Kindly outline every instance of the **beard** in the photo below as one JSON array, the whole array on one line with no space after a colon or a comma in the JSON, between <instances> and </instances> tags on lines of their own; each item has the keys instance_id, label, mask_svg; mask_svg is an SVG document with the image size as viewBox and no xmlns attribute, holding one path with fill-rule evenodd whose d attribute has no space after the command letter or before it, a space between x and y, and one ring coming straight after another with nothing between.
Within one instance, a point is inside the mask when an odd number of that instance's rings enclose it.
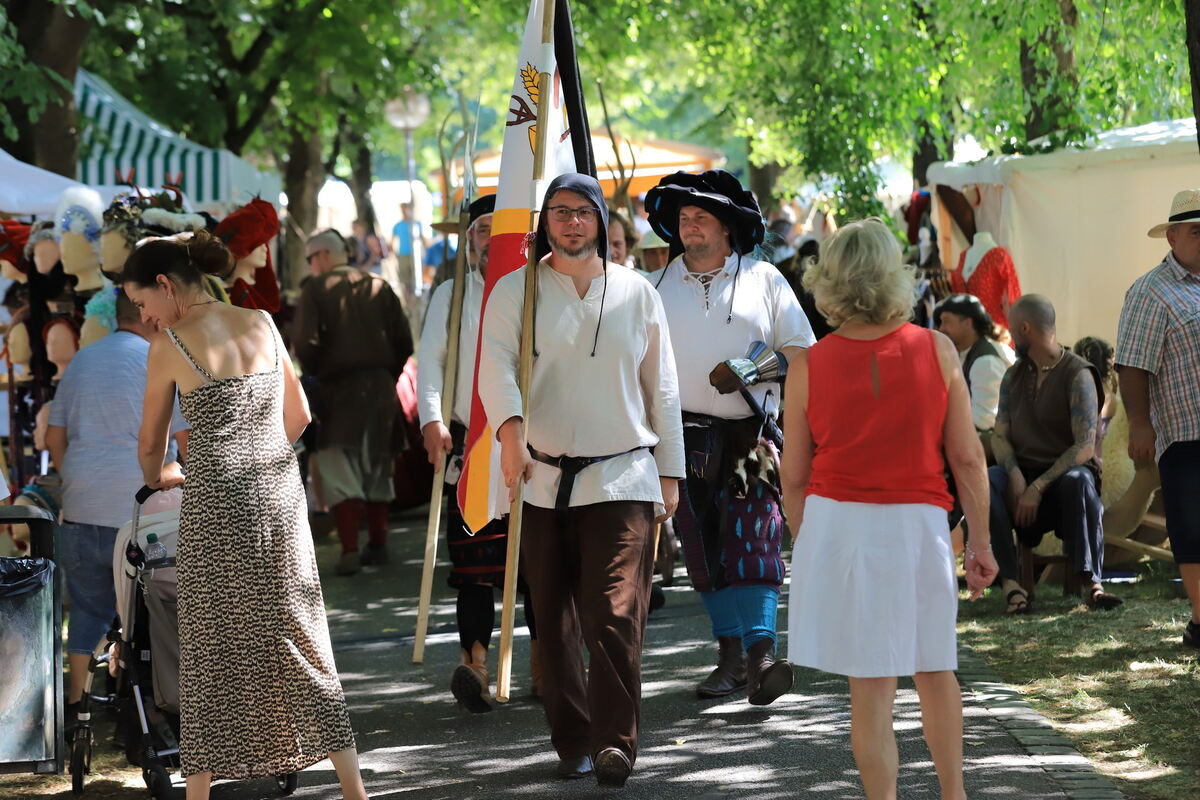
<instances>
[{"instance_id":1,"label":"beard","mask_svg":"<svg viewBox=\"0 0 1200 800\"><path fill-rule=\"evenodd\" d=\"M577 247L572 247L566 242L557 238L547 231L548 240L554 253L563 258L577 260L590 253L597 252L598 237L583 240Z\"/></svg>"},{"instance_id":2,"label":"beard","mask_svg":"<svg viewBox=\"0 0 1200 800\"><path fill-rule=\"evenodd\" d=\"M718 247L714 242L707 240L694 240L690 242L683 242L684 253L692 259L704 260L710 258L718 251Z\"/></svg>"}]
</instances>

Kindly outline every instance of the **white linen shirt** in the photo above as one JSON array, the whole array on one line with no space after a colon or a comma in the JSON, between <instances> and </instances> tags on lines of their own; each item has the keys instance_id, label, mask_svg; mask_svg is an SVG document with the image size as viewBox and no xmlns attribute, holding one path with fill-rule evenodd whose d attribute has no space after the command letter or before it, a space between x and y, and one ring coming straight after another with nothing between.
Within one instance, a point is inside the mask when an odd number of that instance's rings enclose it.
<instances>
[{"instance_id":1,"label":"white linen shirt","mask_svg":"<svg viewBox=\"0 0 1200 800\"><path fill-rule=\"evenodd\" d=\"M611 262L607 266L607 291L604 276L594 278L584 297L580 299L571 278L542 263L537 265L536 341L526 431L528 444L549 456L597 457L650 446L655 450L641 449L585 467L576 477L569 506L618 501L651 501L662 514L660 477L683 478L684 456L678 389L669 331L659 296L644 278ZM493 431L511 417L525 417L517 384L525 266L499 279L491 293L484 316L478 390ZM532 475L525 487L524 502L543 508L554 508L561 470L534 460ZM599 337L592 357L598 321Z\"/></svg>"},{"instance_id":2,"label":"white linen shirt","mask_svg":"<svg viewBox=\"0 0 1200 800\"><path fill-rule=\"evenodd\" d=\"M753 413L739 392L722 395L709 383L709 373L724 360L744 357L752 341L762 341L778 352L786 347L809 347L815 343L815 336L794 292L782 274L771 264L743 256L738 270L739 257L735 252L727 258L725 265L711 283L707 301L702 284L689 272L680 255L663 269L650 274L648 279L661 295L675 348L675 360L680 386L681 405L684 411L728 419L748 418ZM765 383L750 387L750 392L765 409L767 392L772 391L777 409L780 392L778 384Z\"/></svg>"},{"instance_id":3,"label":"white linen shirt","mask_svg":"<svg viewBox=\"0 0 1200 800\"><path fill-rule=\"evenodd\" d=\"M1015 362L1015 355L1012 350L1002 343L991 342L1002 354L998 356L989 354L981 356L973 362L970 372L970 395L973 422L977 430L984 431L993 429L998 411L1000 388L1004 374ZM960 363L965 364L969 350L959 352Z\"/></svg>"},{"instance_id":4,"label":"white linen shirt","mask_svg":"<svg viewBox=\"0 0 1200 800\"><path fill-rule=\"evenodd\" d=\"M448 421L442 419L442 395L448 347L448 323L454 282L452 278L439 285L431 297L418 349L418 403L419 421L422 428L430 422L437 421L448 425ZM463 301L456 386L451 419L465 425L469 425L482 300L484 288L483 278L477 270L471 270L467 276Z\"/></svg>"}]
</instances>

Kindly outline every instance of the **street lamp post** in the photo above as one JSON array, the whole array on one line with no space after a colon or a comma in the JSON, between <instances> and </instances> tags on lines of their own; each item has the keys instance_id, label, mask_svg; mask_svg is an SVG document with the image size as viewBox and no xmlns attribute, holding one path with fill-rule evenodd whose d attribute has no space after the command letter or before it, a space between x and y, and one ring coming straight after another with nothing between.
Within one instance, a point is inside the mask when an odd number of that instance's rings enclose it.
<instances>
[{"instance_id":1,"label":"street lamp post","mask_svg":"<svg viewBox=\"0 0 1200 800\"><path fill-rule=\"evenodd\" d=\"M413 131L425 123L431 112L429 96L406 86L401 96L388 102L385 107L385 116L391 125L404 133L405 145L405 179L409 189L409 200L415 222L415 194L413 187L416 170ZM403 285L410 286L414 295L420 295L423 288L421 237L415 234L410 220L409 231L412 254L412 268L410 274L398 276Z\"/></svg>"}]
</instances>

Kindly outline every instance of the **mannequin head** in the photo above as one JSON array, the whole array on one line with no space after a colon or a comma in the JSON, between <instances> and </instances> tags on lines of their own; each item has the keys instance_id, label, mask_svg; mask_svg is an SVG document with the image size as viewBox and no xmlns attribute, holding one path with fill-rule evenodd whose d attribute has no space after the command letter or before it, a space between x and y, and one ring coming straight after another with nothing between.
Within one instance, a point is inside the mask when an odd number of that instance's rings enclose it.
<instances>
[{"instance_id":1,"label":"mannequin head","mask_svg":"<svg viewBox=\"0 0 1200 800\"><path fill-rule=\"evenodd\" d=\"M58 262L60 257L59 247L55 235L55 223L50 220L43 220L32 226L25 249L26 262L32 261L39 274L49 274Z\"/></svg>"},{"instance_id":2,"label":"mannequin head","mask_svg":"<svg viewBox=\"0 0 1200 800\"><path fill-rule=\"evenodd\" d=\"M6 337L6 343L9 361L13 366L22 368L22 375L27 375L32 355L31 342L28 329L28 309L22 309L13 315Z\"/></svg>"},{"instance_id":3,"label":"mannequin head","mask_svg":"<svg viewBox=\"0 0 1200 800\"><path fill-rule=\"evenodd\" d=\"M99 244L103 206L99 194L86 187L72 187L64 192L59 202L55 217L60 243L60 256L66 273L77 277L77 290L88 291L99 289L102 283L99 267Z\"/></svg>"},{"instance_id":4,"label":"mannequin head","mask_svg":"<svg viewBox=\"0 0 1200 800\"><path fill-rule=\"evenodd\" d=\"M100 268L110 275L118 275L122 270L125 262L136 243L145 233L142 218L143 200L140 194L136 196L125 193L116 196L103 214L103 226L100 238Z\"/></svg>"},{"instance_id":5,"label":"mannequin head","mask_svg":"<svg viewBox=\"0 0 1200 800\"><path fill-rule=\"evenodd\" d=\"M257 270L270 265L269 244L279 232L279 219L274 207L266 201L256 198L246 205L234 211L217 225L215 233L226 245L236 261L233 273L226 278L231 282L241 279L249 284L254 284Z\"/></svg>"},{"instance_id":6,"label":"mannequin head","mask_svg":"<svg viewBox=\"0 0 1200 800\"><path fill-rule=\"evenodd\" d=\"M64 316L59 316L52 319L45 326L42 333L48 360L57 367L56 377L61 377L80 347L80 333L76 324L71 318Z\"/></svg>"},{"instance_id":7,"label":"mannequin head","mask_svg":"<svg viewBox=\"0 0 1200 800\"><path fill-rule=\"evenodd\" d=\"M109 230L100 235L100 265L106 271L112 274L119 274L123 268L125 262L132 250L132 245L127 239L124 233L116 230Z\"/></svg>"},{"instance_id":8,"label":"mannequin head","mask_svg":"<svg viewBox=\"0 0 1200 800\"><path fill-rule=\"evenodd\" d=\"M84 308L84 320L80 329L80 348L86 347L115 330L118 325L118 291L106 278L104 287L89 299Z\"/></svg>"},{"instance_id":9,"label":"mannequin head","mask_svg":"<svg viewBox=\"0 0 1200 800\"><path fill-rule=\"evenodd\" d=\"M251 285L255 284L255 275L256 271L266 265L268 261L268 247L265 243L257 247L246 256L237 260L232 277L235 281L240 279Z\"/></svg>"}]
</instances>

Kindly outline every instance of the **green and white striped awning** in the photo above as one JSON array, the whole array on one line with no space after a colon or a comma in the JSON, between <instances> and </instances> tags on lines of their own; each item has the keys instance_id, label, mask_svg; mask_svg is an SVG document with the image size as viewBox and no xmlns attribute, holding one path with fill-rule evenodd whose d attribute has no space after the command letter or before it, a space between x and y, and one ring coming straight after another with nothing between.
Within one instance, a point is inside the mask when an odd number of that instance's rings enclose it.
<instances>
[{"instance_id":1,"label":"green and white striped awning","mask_svg":"<svg viewBox=\"0 0 1200 800\"><path fill-rule=\"evenodd\" d=\"M153 190L182 176L181 188L196 207L242 205L257 194L277 205L280 182L277 174L257 171L252 165L228 151L203 147L187 140L139 110L98 76L81 69L77 73L75 89L77 112L84 121L79 164L79 181L92 186L119 184L118 173L125 176L132 168L138 186Z\"/></svg>"}]
</instances>

